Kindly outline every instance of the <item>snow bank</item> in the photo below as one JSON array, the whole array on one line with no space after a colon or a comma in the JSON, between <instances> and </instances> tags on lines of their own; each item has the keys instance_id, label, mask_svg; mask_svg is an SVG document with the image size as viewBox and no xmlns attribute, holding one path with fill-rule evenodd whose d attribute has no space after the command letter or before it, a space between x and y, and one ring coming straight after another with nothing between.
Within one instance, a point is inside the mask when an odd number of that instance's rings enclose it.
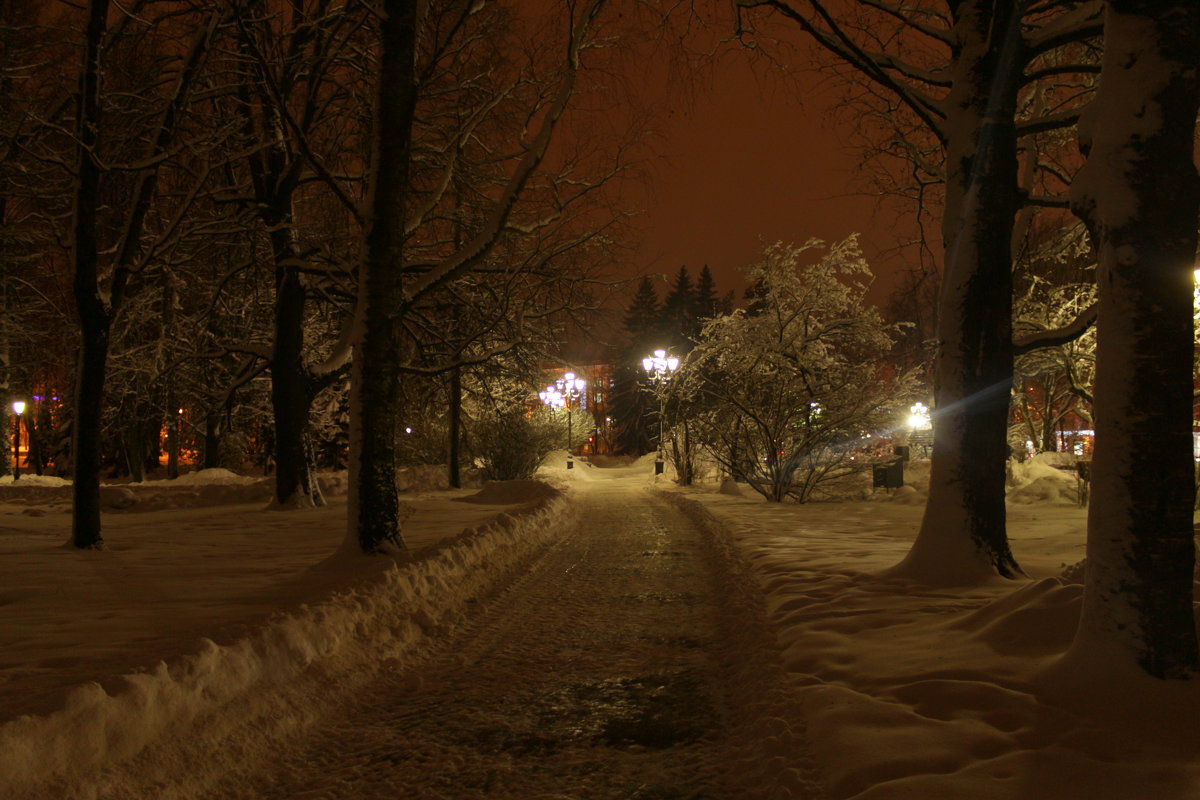
<instances>
[{"instance_id":1,"label":"snow bank","mask_svg":"<svg viewBox=\"0 0 1200 800\"><path fill-rule=\"evenodd\" d=\"M1076 564L1083 549L1084 510L1058 501L1010 506L1010 535L1016 555L1034 580L1004 581L948 592L880 575L907 552L919 523L920 507L876 502L782 505L720 494L665 492L671 500L731 544L757 578L800 709L791 727L805 726L829 796L835 800L913 800L917 798L970 798L974 800L1063 800L1067 798L1194 798L1200 786L1200 684L1163 683L1139 674L1117 675L1102 654L1083 667L1063 664L1078 621L1082 586L1056 577L1065 564ZM1036 464L1019 476L1019 487L1057 478Z\"/></svg>"},{"instance_id":2,"label":"snow bank","mask_svg":"<svg viewBox=\"0 0 1200 800\"><path fill-rule=\"evenodd\" d=\"M1076 457L1066 453L1043 453L1024 462L1009 461L1007 468L1007 498L1009 502L1021 504L1046 503L1077 504L1079 494L1079 485L1075 472ZM842 501L864 499L913 505L923 505L928 498L928 491L931 461L927 459L915 459L904 463L904 486L894 490L870 489L871 475L869 471L841 486L832 487L828 494L829 498Z\"/></svg>"},{"instance_id":3,"label":"snow bank","mask_svg":"<svg viewBox=\"0 0 1200 800\"><path fill-rule=\"evenodd\" d=\"M1007 476L1008 489L1007 500L1017 503L1054 502L1078 503L1079 483L1074 466L1076 459L1068 453L1042 453L1024 462L1009 461Z\"/></svg>"},{"instance_id":4,"label":"snow bank","mask_svg":"<svg viewBox=\"0 0 1200 800\"><path fill-rule=\"evenodd\" d=\"M182 474L178 478L171 480L166 479L146 481L141 485L150 486L202 485L223 484L247 484L257 482L258 478L240 475L224 468L210 468Z\"/></svg>"},{"instance_id":5,"label":"snow bank","mask_svg":"<svg viewBox=\"0 0 1200 800\"><path fill-rule=\"evenodd\" d=\"M522 504L541 501L558 494L557 490L543 482L532 480L515 480L511 481L488 481L478 493L457 499L461 502L501 505Z\"/></svg>"},{"instance_id":6,"label":"snow bank","mask_svg":"<svg viewBox=\"0 0 1200 800\"><path fill-rule=\"evenodd\" d=\"M186 795L161 793L184 759L197 777L186 789L188 797L205 796L204 783L256 758L270 758L270 742L302 731L344 688L368 682L377 669L405 670L443 641L473 606L569 523L574 511L561 495L548 493L539 506L518 517L502 514L490 524L466 530L427 551L374 560L355 555L333 556L313 570L312 580L363 573L375 577L324 601L275 618L260 629L224 646L208 641L201 652L123 678L122 685L107 690L94 682L72 690L63 709L47 715L19 717L0 727L0 794L8 800L118 796L167 798ZM184 752L184 739L199 751Z\"/></svg>"},{"instance_id":7,"label":"snow bank","mask_svg":"<svg viewBox=\"0 0 1200 800\"><path fill-rule=\"evenodd\" d=\"M69 486L72 481L53 476L40 476L23 471L19 478L14 479L12 474L0 476L0 486L16 488L33 486L42 487L56 487Z\"/></svg>"}]
</instances>

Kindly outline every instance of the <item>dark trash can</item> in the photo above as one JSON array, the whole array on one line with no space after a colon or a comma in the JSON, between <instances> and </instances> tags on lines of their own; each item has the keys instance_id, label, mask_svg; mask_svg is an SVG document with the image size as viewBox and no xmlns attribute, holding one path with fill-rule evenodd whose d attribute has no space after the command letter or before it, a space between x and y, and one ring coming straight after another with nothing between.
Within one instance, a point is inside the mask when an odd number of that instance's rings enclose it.
<instances>
[{"instance_id":1,"label":"dark trash can","mask_svg":"<svg viewBox=\"0 0 1200 800\"><path fill-rule=\"evenodd\" d=\"M903 486L903 460L897 459L890 462L873 466L873 488L895 489Z\"/></svg>"}]
</instances>

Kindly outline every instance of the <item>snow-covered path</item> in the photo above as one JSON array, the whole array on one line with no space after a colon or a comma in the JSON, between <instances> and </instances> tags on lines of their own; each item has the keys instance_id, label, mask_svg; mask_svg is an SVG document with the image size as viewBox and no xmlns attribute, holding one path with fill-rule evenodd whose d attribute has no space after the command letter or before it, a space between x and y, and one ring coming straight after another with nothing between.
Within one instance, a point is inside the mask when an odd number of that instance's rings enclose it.
<instances>
[{"instance_id":1,"label":"snow-covered path","mask_svg":"<svg viewBox=\"0 0 1200 800\"><path fill-rule=\"evenodd\" d=\"M634 799L767 797L774 786L788 785L793 798L811 797L800 734L761 728L775 650L752 602L738 603L735 572L685 516L614 470L606 475L590 470L598 479L578 482L574 500L581 505L582 525L565 533L525 571L487 602L434 662L381 679L314 726L315 736L276 756L270 772L229 776L211 795L226 798L409 798Z\"/></svg>"}]
</instances>

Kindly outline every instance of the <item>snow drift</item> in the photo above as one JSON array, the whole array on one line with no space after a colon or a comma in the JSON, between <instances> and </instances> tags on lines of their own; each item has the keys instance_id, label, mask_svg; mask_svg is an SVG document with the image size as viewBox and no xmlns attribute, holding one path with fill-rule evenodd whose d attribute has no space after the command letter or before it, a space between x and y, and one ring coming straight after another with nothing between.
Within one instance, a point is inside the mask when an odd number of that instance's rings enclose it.
<instances>
[{"instance_id":1,"label":"snow drift","mask_svg":"<svg viewBox=\"0 0 1200 800\"><path fill-rule=\"evenodd\" d=\"M557 491L543 491L541 501L445 540L440 545L392 559L337 555L311 569L311 579L365 572L372 576L322 602L303 606L226 645L207 640L200 652L157 665L149 671L125 675L118 687L85 684L71 691L62 709L45 715L20 717L0 726L0 792L6 799L124 797L203 797L206 781L269 755L271 741L302 731L343 690L368 682L378 669L404 670L443 641L465 615L571 521L572 508ZM185 761L191 781L187 787L164 788ZM192 758L194 752L227 754L227 761Z\"/></svg>"},{"instance_id":2,"label":"snow drift","mask_svg":"<svg viewBox=\"0 0 1200 800\"><path fill-rule=\"evenodd\" d=\"M1012 487L1030 492L1020 500L1009 498L1010 533L1015 551L1032 580L990 582L949 592L884 575L903 556L919 521L920 506L874 501L783 506L711 491L663 492L667 497L734 547L757 577L801 713L790 725L805 727L829 796L837 800L913 800L917 798L970 798L974 800L1063 800L1081 797L1115 800L1143 797L1183 800L1200 796L1200 687L1194 682L1165 682L1120 670L1100 652L1088 664L1063 664L1078 621L1082 587L1078 584L1086 511L1060 493L1035 489L1040 484L1066 488L1075 477L1047 465L1032 464L1017 472Z\"/></svg>"}]
</instances>

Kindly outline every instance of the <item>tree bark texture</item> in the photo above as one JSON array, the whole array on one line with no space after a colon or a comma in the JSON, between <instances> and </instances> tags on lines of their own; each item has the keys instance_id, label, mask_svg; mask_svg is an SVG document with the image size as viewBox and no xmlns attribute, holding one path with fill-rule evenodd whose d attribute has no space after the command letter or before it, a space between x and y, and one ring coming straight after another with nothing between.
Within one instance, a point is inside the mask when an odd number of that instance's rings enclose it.
<instances>
[{"instance_id":1,"label":"tree bark texture","mask_svg":"<svg viewBox=\"0 0 1200 800\"><path fill-rule=\"evenodd\" d=\"M1012 0L967 0L956 7L953 84L947 100L946 211L943 220L945 270L939 298L938 345L934 379L934 437L929 498L917 541L897 570L922 580L948 584L973 582L998 573L1010 577L1020 572L1007 541L1005 510L1005 467L1007 456L1007 423L1013 371L1011 237L1018 204L1015 117L1016 95L1024 61L1017 8Z\"/></svg>"},{"instance_id":2,"label":"tree bark texture","mask_svg":"<svg viewBox=\"0 0 1200 800\"><path fill-rule=\"evenodd\" d=\"M350 495L348 499L348 534L364 552L375 552L391 547L404 547L399 518L399 500L396 482L396 434L399 410L399 361L403 351L399 319L405 305L401 254L413 123L417 96L415 66L417 21L415 0L385 0L381 25L379 78L370 225L360 283L363 322L353 357L350 410L351 420Z\"/></svg>"},{"instance_id":3,"label":"tree bark texture","mask_svg":"<svg viewBox=\"0 0 1200 800\"><path fill-rule=\"evenodd\" d=\"M449 486L453 488L461 488L461 473L460 456L462 389L461 382L461 368L456 366L450 372L449 444L448 470Z\"/></svg>"},{"instance_id":4,"label":"tree bark texture","mask_svg":"<svg viewBox=\"0 0 1200 800\"><path fill-rule=\"evenodd\" d=\"M311 407L315 395L314 382L304 363L304 314L306 295L298 270L292 265L296 260L290 233L291 209L276 215L283 227L272 231L271 235L276 271L276 281L274 347L271 360L271 395L275 429L275 459L276 463L275 502L281 507L307 507L325 505L316 483L305 443Z\"/></svg>"},{"instance_id":5,"label":"tree bark texture","mask_svg":"<svg viewBox=\"0 0 1200 800\"><path fill-rule=\"evenodd\" d=\"M99 548L102 544L99 486L103 394L111 319L98 288L98 256L96 240L96 219L99 196L100 169L93 152L98 140L101 42L105 32L109 0L90 0L76 126L77 150L77 170L72 243L73 291L78 313L81 339L76 376L72 432L73 482L73 511L71 543L77 548Z\"/></svg>"},{"instance_id":6,"label":"tree bark texture","mask_svg":"<svg viewBox=\"0 0 1200 800\"><path fill-rule=\"evenodd\" d=\"M1146 672L1158 678L1189 678L1200 668L1192 603L1194 559L1193 528L1194 466L1192 456L1193 271L1195 264L1200 185L1192 158L1200 88L1197 55L1200 50L1200 7L1191 0L1113 0L1107 5L1103 65L1099 89L1080 126L1080 144L1088 159L1072 186L1072 207L1087 224L1099 255L1099 293L1093 485L1088 514L1087 564L1082 617L1072 653L1136 662Z\"/></svg>"},{"instance_id":7,"label":"tree bark texture","mask_svg":"<svg viewBox=\"0 0 1200 800\"><path fill-rule=\"evenodd\" d=\"M220 451L221 435L219 420L215 419L211 412L206 416L202 468L207 470L221 467Z\"/></svg>"},{"instance_id":8,"label":"tree bark texture","mask_svg":"<svg viewBox=\"0 0 1200 800\"><path fill-rule=\"evenodd\" d=\"M5 259L0 265L0 309L4 310L5 318L0 323L0 399L0 440L11 430L10 416L13 380L11 354L13 302L9 290L9 274L11 267ZM0 448L0 477L10 474L10 457L7 446ZM6 193L0 188L0 227L6 223L8 206Z\"/></svg>"}]
</instances>

